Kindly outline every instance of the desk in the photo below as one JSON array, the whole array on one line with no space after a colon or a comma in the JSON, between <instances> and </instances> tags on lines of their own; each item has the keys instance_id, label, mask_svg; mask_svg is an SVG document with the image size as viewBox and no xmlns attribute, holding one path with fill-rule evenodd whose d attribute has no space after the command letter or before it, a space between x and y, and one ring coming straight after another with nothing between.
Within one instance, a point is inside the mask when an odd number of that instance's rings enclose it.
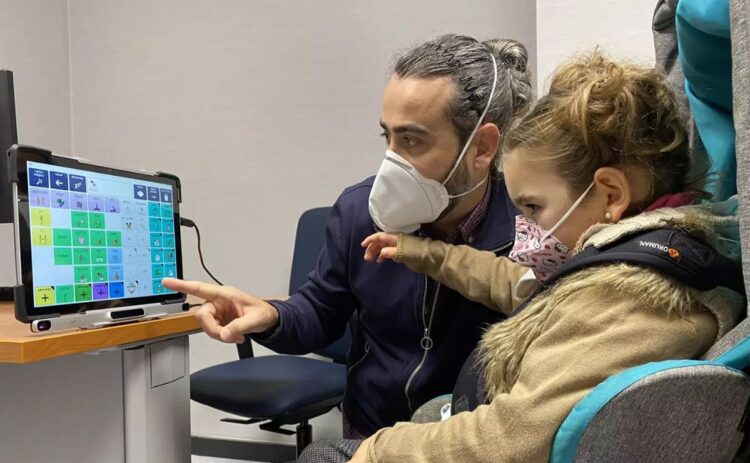
<instances>
[{"instance_id":1,"label":"desk","mask_svg":"<svg viewBox=\"0 0 750 463\"><path fill-rule=\"evenodd\" d=\"M7 463L136 463L184 463L190 461L190 437L188 335L199 331L199 326L192 313L179 314L160 319L91 330L77 330L54 334L36 334L31 332L28 325L15 321L11 303L0 303L0 461Z\"/></svg>"}]
</instances>

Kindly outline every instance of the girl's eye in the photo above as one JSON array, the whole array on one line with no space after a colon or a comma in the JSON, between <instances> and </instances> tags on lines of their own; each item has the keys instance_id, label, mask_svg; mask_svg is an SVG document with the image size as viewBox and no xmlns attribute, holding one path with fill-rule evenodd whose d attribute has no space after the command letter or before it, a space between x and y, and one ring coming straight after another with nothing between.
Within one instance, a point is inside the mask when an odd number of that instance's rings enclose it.
<instances>
[{"instance_id":1,"label":"girl's eye","mask_svg":"<svg viewBox=\"0 0 750 463\"><path fill-rule=\"evenodd\" d=\"M538 211L540 209L538 205L532 204L528 204L523 206L530 211L530 215L533 217Z\"/></svg>"}]
</instances>

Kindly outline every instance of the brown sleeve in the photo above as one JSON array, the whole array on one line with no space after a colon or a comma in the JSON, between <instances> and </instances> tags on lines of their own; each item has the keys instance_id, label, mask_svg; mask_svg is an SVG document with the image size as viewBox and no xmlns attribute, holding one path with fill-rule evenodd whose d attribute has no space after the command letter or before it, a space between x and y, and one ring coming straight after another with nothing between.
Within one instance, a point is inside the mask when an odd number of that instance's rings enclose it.
<instances>
[{"instance_id":1,"label":"brown sleeve","mask_svg":"<svg viewBox=\"0 0 750 463\"><path fill-rule=\"evenodd\" d=\"M475 411L459 414L441 423L419 424L401 424L381 430L370 439L367 462L426 463L436 461L448 461L456 463L503 462L548 462L553 440L558 428L575 404L606 378L623 370L649 362L669 359L696 358L712 344L717 331L716 319L706 311L696 310L683 319L630 302L633 298L613 300L592 299L589 291L583 291L556 306L545 323L545 330L529 347L522 361L519 378L509 393L500 394L488 405L479 406Z\"/></svg>"},{"instance_id":2,"label":"brown sleeve","mask_svg":"<svg viewBox=\"0 0 750 463\"><path fill-rule=\"evenodd\" d=\"M516 296L514 290L517 282L528 269L517 264L504 257L497 257L493 252L477 250L468 246L457 246L438 241L405 235L400 235L398 242L396 261L404 263L413 271L423 273L457 291L469 299L501 312L510 313L523 298Z\"/></svg>"}]
</instances>

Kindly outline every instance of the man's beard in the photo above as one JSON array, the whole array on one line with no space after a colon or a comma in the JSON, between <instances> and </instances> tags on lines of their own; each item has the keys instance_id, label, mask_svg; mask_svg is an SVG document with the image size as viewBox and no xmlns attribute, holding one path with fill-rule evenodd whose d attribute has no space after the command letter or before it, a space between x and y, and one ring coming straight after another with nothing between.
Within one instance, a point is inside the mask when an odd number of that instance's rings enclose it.
<instances>
[{"instance_id":1,"label":"man's beard","mask_svg":"<svg viewBox=\"0 0 750 463\"><path fill-rule=\"evenodd\" d=\"M467 166L462 159L462 161L445 186L450 196L453 195L465 193L473 187ZM442 219L450 213L460 204L464 197L451 198L447 207L440 215L437 220Z\"/></svg>"}]
</instances>

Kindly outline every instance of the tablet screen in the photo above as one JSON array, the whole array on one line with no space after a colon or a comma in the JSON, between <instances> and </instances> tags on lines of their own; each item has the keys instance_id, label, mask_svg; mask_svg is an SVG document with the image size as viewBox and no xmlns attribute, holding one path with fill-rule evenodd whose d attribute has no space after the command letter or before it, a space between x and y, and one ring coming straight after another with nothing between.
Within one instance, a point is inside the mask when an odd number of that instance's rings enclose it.
<instances>
[{"instance_id":1,"label":"tablet screen","mask_svg":"<svg viewBox=\"0 0 750 463\"><path fill-rule=\"evenodd\" d=\"M173 293L160 284L163 277L177 277L177 245L175 235L173 186L165 184L29 161L27 165L29 214L33 279L33 306L39 307L145 297Z\"/></svg>"}]
</instances>

